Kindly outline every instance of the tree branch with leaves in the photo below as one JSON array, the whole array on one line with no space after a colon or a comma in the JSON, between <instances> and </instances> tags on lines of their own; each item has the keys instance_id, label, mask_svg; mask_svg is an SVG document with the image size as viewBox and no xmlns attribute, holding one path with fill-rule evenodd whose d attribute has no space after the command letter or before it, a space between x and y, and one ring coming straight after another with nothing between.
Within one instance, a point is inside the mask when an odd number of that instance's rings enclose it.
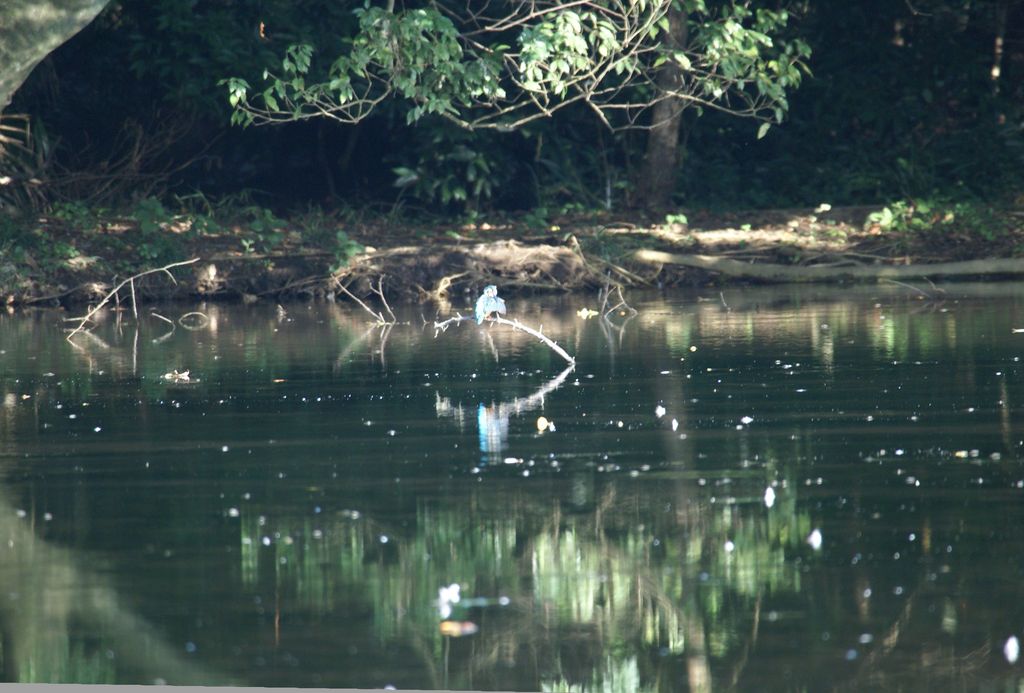
<instances>
[{"instance_id":1,"label":"tree branch with leaves","mask_svg":"<svg viewBox=\"0 0 1024 693\"><path fill-rule=\"evenodd\" d=\"M237 76L224 80L237 124L269 124L324 117L351 124L367 118L385 101L398 98L407 104L406 121L411 124L429 115L440 116L468 129L514 130L578 102L586 104L612 129L656 127L649 116L662 101L720 110L770 123L781 121L787 108L786 90L798 85L810 50L804 42L779 38L791 16L784 10L755 7L753 2L708 3L703 0L535 0L527 2L493 2L474 9L472 3L434 2L415 8L367 7L356 9L358 31L344 39L341 53L328 64L308 42L288 46L279 68L264 71L262 89ZM686 45L673 39L670 14L674 12L686 23ZM666 62L673 62L683 77L670 85L658 78Z\"/></svg>"}]
</instances>

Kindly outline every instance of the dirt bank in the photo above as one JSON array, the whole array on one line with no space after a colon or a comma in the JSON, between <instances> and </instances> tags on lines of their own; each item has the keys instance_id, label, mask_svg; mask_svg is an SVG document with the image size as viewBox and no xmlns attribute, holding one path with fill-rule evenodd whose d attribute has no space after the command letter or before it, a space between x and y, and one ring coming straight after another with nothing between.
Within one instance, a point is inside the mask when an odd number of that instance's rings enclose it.
<instances>
[{"instance_id":1,"label":"dirt bank","mask_svg":"<svg viewBox=\"0 0 1024 693\"><path fill-rule=\"evenodd\" d=\"M243 228L184 236L176 248L177 260L194 259L192 263L138 278L121 288L147 298L209 298L250 301L302 298L347 298L346 291L366 297L379 285L389 297L445 298L453 292L474 291L488 282L501 286L503 293L588 290L611 285L634 287L694 286L741 282L852 281L946 277L1011 278L1024 275L1024 261L1016 257L1024 239L1021 223L995 240L975 233L933 235L894 231L868 221L875 208L822 208L715 214L697 211L672 223L652 223L611 215L554 219L529 225L520 220L418 228L379 223L345 227L356 251L343 264L332 250L309 242L295 229L269 252L258 252ZM103 252L128 242L127 230L112 227L101 232L76 236L76 255L47 267L28 259L20 265L0 260L0 288L9 306L77 304L99 300L127 277L168 263L121 263L117 275L110 268L118 265Z\"/></svg>"}]
</instances>

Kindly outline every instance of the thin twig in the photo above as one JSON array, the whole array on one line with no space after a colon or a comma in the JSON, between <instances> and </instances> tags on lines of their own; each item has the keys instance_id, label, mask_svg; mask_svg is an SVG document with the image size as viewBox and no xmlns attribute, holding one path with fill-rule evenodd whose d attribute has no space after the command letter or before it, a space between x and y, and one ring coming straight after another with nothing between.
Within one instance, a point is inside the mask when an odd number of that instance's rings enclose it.
<instances>
[{"instance_id":1,"label":"thin twig","mask_svg":"<svg viewBox=\"0 0 1024 693\"><path fill-rule=\"evenodd\" d=\"M383 276L378 278L378 284L374 291L380 298L385 308L391 317L390 323L393 324L398 320L390 307L386 299L382 288Z\"/></svg>"},{"instance_id":2,"label":"thin twig","mask_svg":"<svg viewBox=\"0 0 1024 693\"><path fill-rule=\"evenodd\" d=\"M383 325L389 324L389 322L384 317L382 312L374 312L367 304L352 293L345 285L338 281L338 288L349 297L356 302L377 321L378 324ZM394 320L392 320L391 324L393 324Z\"/></svg>"},{"instance_id":3,"label":"thin twig","mask_svg":"<svg viewBox=\"0 0 1024 693\"><path fill-rule=\"evenodd\" d=\"M621 285L616 285L616 289L619 297L619 302L602 312L602 317L607 318L607 316L620 308L624 308L631 316L639 313L627 303L622 292L622 288ZM602 305L602 310L607 303L607 299L611 293L610 287L605 295L605 299Z\"/></svg>"},{"instance_id":4,"label":"thin twig","mask_svg":"<svg viewBox=\"0 0 1024 693\"><path fill-rule=\"evenodd\" d=\"M458 324L465 320L473 319L472 316L463 316L457 312L456 316L447 319L441 322L434 322L435 333L435 337L441 332L446 331L449 326L453 324Z\"/></svg>"},{"instance_id":5,"label":"thin twig","mask_svg":"<svg viewBox=\"0 0 1024 693\"><path fill-rule=\"evenodd\" d=\"M124 280L116 286L101 300L99 304L83 317L73 319L80 321L79 325L67 335L66 339L70 341L75 334L85 329L86 324L90 321L93 316L116 295L121 288L137 279L147 275L160 272L164 272L173 278L169 271L172 268L192 264L199 261L199 256L190 260L172 263L159 268L148 270L134 275Z\"/></svg>"},{"instance_id":6,"label":"thin twig","mask_svg":"<svg viewBox=\"0 0 1024 693\"><path fill-rule=\"evenodd\" d=\"M929 299L934 297L926 291L918 287L900 281L887 278L882 278L880 281L888 282L910 289L919 293Z\"/></svg>"}]
</instances>

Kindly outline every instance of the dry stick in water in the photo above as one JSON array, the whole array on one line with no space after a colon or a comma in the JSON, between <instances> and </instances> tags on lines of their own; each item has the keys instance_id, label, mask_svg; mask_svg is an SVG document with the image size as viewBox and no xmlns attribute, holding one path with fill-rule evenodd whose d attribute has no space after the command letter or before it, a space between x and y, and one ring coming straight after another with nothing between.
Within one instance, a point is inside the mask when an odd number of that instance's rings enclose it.
<instances>
[{"instance_id":1,"label":"dry stick in water","mask_svg":"<svg viewBox=\"0 0 1024 693\"><path fill-rule=\"evenodd\" d=\"M367 312L376 319L378 325L395 324L394 315L385 299L384 304L393 318L390 322L385 320L382 312L375 312L364 302L352 293L345 285L338 282L338 288L348 296L355 301ZM375 292L383 299L383 295L379 284Z\"/></svg>"},{"instance_id":2,"label":"dry stick in water","mask_svg":"<svg viewBox=\"0 0 1024 693\"><path fill-rule=\"evenodd\" d=\"M384 277L383 276L378 278L378 283L377 287L373 289L380 299L391 318L390 324L393 324L398 321L395 315L387 301L383 291L382 285Z\"/></svg>"},{"instance_id":3,"label":"dry stick in water","mask_svg":"<svg viewBox=\"0 0 1024 693\"><path fill-rule=\"evenodd\" d=\"M134 280L153 273L164 272L168 274L172 281L176 283L173 276L169 271L172 268L192 264L199 261L200 258L197 257L190 260L172 263L159 268L148 270L134 275L124 280L106 294L102 301L84 316L80 318L70 318L69 321L76 320L80 321L78 326L67 335L66 339L70 341L73 336L84 329L89 320L105 305L127 284L131 284L134 302Z\"/></svg>"},{"instance_id":4,"label":"dry stick in water","mask_svg":"<svg viewBox=\"0 0 1024 693\"><path fill-rule=\"evenodd\" d=\"M635 315L639 312L631 307L626 301L623 294L621 284L615 287L619 297L619 302L609 308L605 309L612 291L610 287L602 291L603 296L601 309L602 317L607 318L608 315L620 308L624 308L631 315Z\"/></svg>"},{"instance_id":5,"label":"dry stick in water","mask_svg":"<svg viewBox=\"0 0 1024 693\"><path fill-rule=\"evenodd\" d=\"M548 346L563 358L570 364L575 364L575 358L567 353L562 347L539 331L523 324L516 320L509 320L496 315L495 317L488 317L487 320L501 324L508 325L514 329L521 330L537 338ZM463 316L458 313L455 317L449 318L441 322L434 322L435 338L438 333L446 330L450 325L460 323L467 320L474 320L473 316Z\"/></svg>"}]
</instances>

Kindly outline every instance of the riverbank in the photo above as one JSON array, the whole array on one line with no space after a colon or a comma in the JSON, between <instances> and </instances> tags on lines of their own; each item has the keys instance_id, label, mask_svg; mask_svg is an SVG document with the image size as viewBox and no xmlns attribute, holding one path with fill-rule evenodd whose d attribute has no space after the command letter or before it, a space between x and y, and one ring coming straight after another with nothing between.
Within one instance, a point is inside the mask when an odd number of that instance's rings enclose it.
<instances>
[{"instance_id":1,"label":"riverbank","mask_svg":"<svg viewBox=\"0 0 1024 693\"><path fill-rule=\"evenodd\" d=\"M383 218L370 221L321 218L314 227L305 219L229 225L198 224L195 216L159 220L116 219L96 220L85 230L63 218L41 218L33 236L16 245L9 242L0 265L0 293L9 307L92 303L132 276L185 260L196 261L139 277L122 288L149 299L211 299L253 301L368 296L381 289L388 297L445 300L493 282L505 293L594 290L608 286L641 287L703 286L742 282L928 281L936 277L1004 278L1024 276L1024 218L1010 210L989 218L959 218L951 210L928 211L871 207L832 208L825 204L817 208L720 213L696 211L655 220L609 214L516 218L423 226Z\"/></svg>"}]
</instances>

